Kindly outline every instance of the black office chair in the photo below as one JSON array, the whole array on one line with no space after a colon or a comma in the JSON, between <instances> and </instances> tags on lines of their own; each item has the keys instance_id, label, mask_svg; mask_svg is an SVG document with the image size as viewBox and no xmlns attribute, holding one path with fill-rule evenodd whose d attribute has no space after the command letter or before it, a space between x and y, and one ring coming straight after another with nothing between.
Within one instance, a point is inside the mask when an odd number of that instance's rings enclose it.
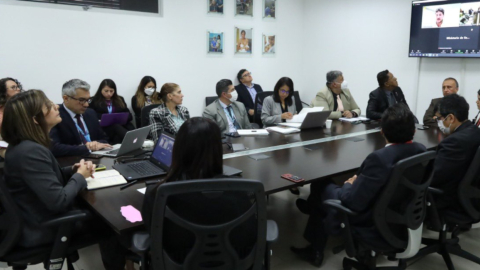
<instances>
[{"instance_id":1,"label":"black office chair","mask_svg":"<svg viewBox=\"0 0 480 270\"><path fill-rule=\"evenodd\" d=\"M437 253L441 254L449 270L455 269L449 254L453 254L476 263L480 265L480 258L462 249L459 243L458 235L474 224L480 222L480 148L479 148L458 188L458 196L460 203L461 209L450 209L442 211L437 211L435 200L435 195L441 195L444 191L434 188L430 188L428 199L429 203L429 216L428 221L429 228L439 232L439 239L433 239L424 238L421 243L427 246L422 248L413 259L420 258L433 253ZM447 232L452 232L450 240L447 237Z\"/></svg>"},{"instance_id":2,"label":"black office chair","mask_svg":"<svg viewBox=\"0 0 480 270\"><path fill-rule=\"evenodd\" d=\"M278 234L278 229L276 223L266 219L266 208L263 184L257 180L237 179L214 179L208 180L182 181L163 184L157 190L151 226L151 235L144 233L138 233L133 236L133 246L132 250L142 255L142 269L160 269L164 270L177 269L223 269L236 270L270 268L270 243L276 241ZM179 262L175 255L168 252L168 243L164 243L165 236L185 237L185 230L191 231L195 245L188 250L182 249L184 253L184 262ZM184 207L178 207L178 201L196 205L218 205L218 209L214 209L218 215L212 217L212 210L208 207L199 207L196 212L187 214ZM240 241L234 237L244 230L252 229L253 233L244 233L246 237L252 236L253 246L233 246L232 241ZM232 213L229 221L210 222L210 220L221 217L222 213ZM149 263L147 257L148 252L151 258ZM176 205L179 210L172 210ZM204 221L200 221L200 217L204 217ZM188 198L182 201L181 198Z\"/></svg>"},{"instance_id":3,"label":"black office chair","mask_svg":"<svg viewBox=\"0 0 480 270\"><path fill-rule=\"evenodd\" d=\"M206 97L205 100L206 107L207 107L212 103L218 99L218 96L209 96L211 97Z\"/></svg>"},{"instance_id":4,"label":"black office chair","mask_svg":"<svg viewBox=\"0 0 480 270\"><path fill-rule=\"evenodd\" d=\"M309 107L310 107L310 105L302 101L301 101L299 93L299 91L294 91L295 105L298 114L304 107L304 106Z\"/></svg>"},{"instance_id":5,"label":"black office chair","mask_svg":"<svg viewBox=\"0 0 480 270\"><path fill-rule=\"evenodd\" d=\"M68 270L73 270L73 263L79 258L77 250L97 243L100 239L96 236L84 237L81 239L73 239L72 232L76 221L87 220L90 216L88 212L77 210L71 211L38 225L46 229L58 228L54 243L52 244L38 247L26 248L16 246L23 231L23 218L7 188L2 174L0 178L0 262L5 262L15 270L20 270L27 269L27 265L44 263L45 269L61 269L64 263L65 259L67 259Z\"/></svg>"},{"instance_id":6,"label":"black office chair","mask_svg":"<svg viewBox=\"0 0 480 270\"><path fill-rule=\"evenodd\" d=\"M146 106L142 108L141 113L141 126L138 126L137 124L137 128L144 127L149 125L149 119L150 111L153 109L158 107L160 105L158 104L153 104Z\"/></svg>"},{"instance_id":7,"label":"black office chair","mask_svg":"<svg viewBox=\"0 0 480 270\"><path fill-rule=\"evenodd\" d=\"M380 269L406 269L406 263L404 259L414 256L420 248L423 225L423 221L426 214L426 197L427 189L431 182L435 152L430 151L399 161L394 167L388 182L381 192L380 196L374 205L373 216L375 227L378 232L378 238L361 238L357 232L363 229L350 225L348 216L356 216L355 212L342 205L340 200L325 200L325 204L334 208L338 211L342 221L341 226L343 235L346 242L344 247L349 258L354 256L358 261L347 258L343 259L343 269L348 270L353 268L361 270ZM376 257L379 254L387 256L391 259L399 259L399 267L376 267ZM343 247L333 250L336 254L341 251Z\"/></svg>"},{"instance_id":8,"label":"black office chair","mask_svg":"<svg viewBox=\"0 0 480 270\"><path fill-rule=\"evenodd\" d=\"M272 95L273 95L273 91L266 91L258 93L257 92L254 104L254 118L253 116L254 121L252 121L260 126L263 126L263 124L261 120L261 116L263 104L264 99L269 96Z\"/></svg>"}]
</instances>

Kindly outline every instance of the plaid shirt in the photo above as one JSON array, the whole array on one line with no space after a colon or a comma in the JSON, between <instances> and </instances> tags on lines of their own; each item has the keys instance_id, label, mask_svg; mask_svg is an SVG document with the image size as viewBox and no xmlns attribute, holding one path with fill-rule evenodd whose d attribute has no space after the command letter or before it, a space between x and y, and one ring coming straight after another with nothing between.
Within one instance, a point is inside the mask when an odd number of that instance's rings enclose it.
<instances>
[{"instance_id":1,"label":"plaid shirt","mask_svg":"<svg viewBox=\"0 0 480 270\"><path fill-rule=\"evenodd\" d=\"M178 131L176 127L175 123L171 116L173 116L165 104L161 104L156 108L150 111L149 120L150 125L152 125L151 130L151 134L155 144L163 130L175 136ZM180 106L175 106L179 117L185 121L190 118L189 113L186 107Z\"/></svg>"}]
</instances>

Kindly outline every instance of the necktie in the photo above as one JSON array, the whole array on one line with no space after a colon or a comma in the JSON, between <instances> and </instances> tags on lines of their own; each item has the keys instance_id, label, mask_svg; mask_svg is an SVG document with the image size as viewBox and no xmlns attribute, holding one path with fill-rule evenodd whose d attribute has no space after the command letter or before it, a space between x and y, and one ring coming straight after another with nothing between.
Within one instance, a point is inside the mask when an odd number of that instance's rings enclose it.
<instances>
[{"instance_id":1,"label":"necktie","mask_svg":"<svg viewBox=\"0 0 480 270\"><path fill-rule=\"evenodd\" d=\"M396 104L396 100L395 99L392 92L389 93L391 94L387 94L389 105L389 107L394 105Z\"/></svg>"},{"instance_id":2,"label":"necktie","mask_svg":"<svg viewBox=\"0 0 480 270\"><path fill-rule=\"evenodd\" d=\"M228 105L227 110L230 116L232 121L233 121L233 124L237 130L241 129L241 128L236 119L235 118L232 107Z\"/></svg>"},{"instance_id":3,"label":"necktie","mask_svg":"<svg viewBox=\"0 0 480 270\"><path fill-rule=\"evenodd\" d=\"M337 111L344 111L344 108L343 103L340 97L340 95L337 95Z\"/></svg>"},{"instance_id":4,"label":"necktie","mask_svg":"<svg viewBox=\"0 0 480 270\"><path fill-rule=\"evenodd\" d=\"M480 117L476 124L477 127L480 127Z\"/></svg>"},{"instance_id":5,"label":"necktie","mask_svg":"<svg viewBox=\"0 0 480 270\"><path fill-rule=\"evenodd\" d=\"M86 137L85 139L84 134L86 134L86 131L82 121L81 120L81 115L77 114L76 113L75 118L76 118L78 127L83 131L83 132L84 133L80 132L80 137L82 140L83 144L86 144L87 142Z\"/></svg>"}]
</instances>

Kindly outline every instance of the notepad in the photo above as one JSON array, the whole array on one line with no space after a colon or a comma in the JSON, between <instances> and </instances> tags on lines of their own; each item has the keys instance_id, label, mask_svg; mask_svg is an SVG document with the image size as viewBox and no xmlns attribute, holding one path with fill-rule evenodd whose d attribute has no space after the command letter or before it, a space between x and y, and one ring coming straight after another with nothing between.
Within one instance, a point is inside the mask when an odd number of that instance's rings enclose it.
<instances>
[{"instance_id":1,"label":"notepad","mask_svg":"<svg viewBox=\"0 0 480 270\"><path fill-rule=\"evenodd\" d=\"M107 187L119 185L126 184L127 182L123 176L117 171L113 169L112 170L108 170L94 173L94 178L90 177L86 179L87 183L87 188L88 190L92 190Z\"/></svg>"},{"instance_id":2,"label":"notepad","mask_svg":"<svg viewBox=\"0 0 480 270\"><path fill-rule=\"evenodd\" d=\"M237 130L238 134L243 136L248 135L267 135L270 133L265 129L241 129Z\"/></svg>"}]
</instances>

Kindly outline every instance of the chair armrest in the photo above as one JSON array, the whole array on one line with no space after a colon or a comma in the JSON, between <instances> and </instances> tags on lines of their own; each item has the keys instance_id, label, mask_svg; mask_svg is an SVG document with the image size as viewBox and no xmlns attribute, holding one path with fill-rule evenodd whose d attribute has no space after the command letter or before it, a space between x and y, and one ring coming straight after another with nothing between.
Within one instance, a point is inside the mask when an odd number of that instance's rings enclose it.
<instances>
[{"instance_id":1,"label":"chair armrest","mask_svg":"<svg viewBox=\"0 0 480 270\"><path fill-rule=\"evenodd\" d=\"M267 237L266 241L271 243L277 241L279 232L278 227L276 222L272 220L267 220Z\"/></svg>"},{"instance_id":2,"label":"chair armrest","mask_svg":"<svg viewBox=\"0 0 480 270\"><path fill-rule=\"evenodd\" d=\"M78 210L74 210L65 213L52 219L46 221L40 224L41 227L48 227L57 226L68 223L73 223L77 221L84 220L90 218L90 214L88 211Z\"/></svg>"},{"instance_id":3,"label":"chair armrest","mask_svg":"<svg viewBox=\"0 0 480 270\"><path fill-rule=\"evenodd\" d=\"M138 254L143 254L147 252L150 248L151 240L150 242L150 237L149 233L145 232L137 232L133 235L132 240L132 251Z\"/></svg>"},{"instance_id":4,"label":"chair armrest","mask_svg":"<svg viewBox=\"0 0 480 270\"><path fill-rule=\"evenodd\" d=\"M330 199L331 200L326 200L323 202L324 204L332 207L348 215L355 216L357 215L357 213L346 207L342 205L340 200L336 200Z\"/></svg>"},{"instance_id":5,"label":"chair armrest","mask_svg":"<svg viewBox=\"0 0 480 270\"><path fill-rule=\"evenodd\" d=\"M444 191L440 189L431 187L428 187L428 191L432 193L433 194L441 195L444 194Z\"/></svg>"}]
</instances>

